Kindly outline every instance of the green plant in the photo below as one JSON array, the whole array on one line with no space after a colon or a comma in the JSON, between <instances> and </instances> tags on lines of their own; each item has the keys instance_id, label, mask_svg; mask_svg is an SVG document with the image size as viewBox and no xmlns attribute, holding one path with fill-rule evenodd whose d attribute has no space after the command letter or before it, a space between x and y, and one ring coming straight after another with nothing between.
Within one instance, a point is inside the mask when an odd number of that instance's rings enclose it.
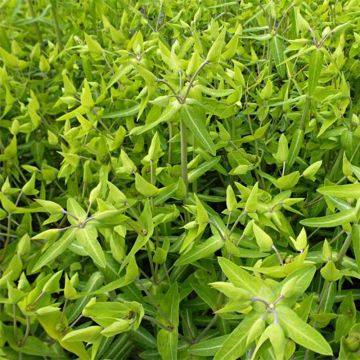
<instances>
[{"instance_id":1,"label":"green plant","mask_svg":"<svg viewBox=\"0 0 360 360\"><path fill-rule=\"evenodd\" d=\"M0 4L0 270L0 359L127 359L293 359L329 358L358 359L360 348L359 312L360 218L359 48L360 4L355 0L329 1L165 1L90 0L77 2L64 0L4 1Z\"/></svg>"}]
</instances>

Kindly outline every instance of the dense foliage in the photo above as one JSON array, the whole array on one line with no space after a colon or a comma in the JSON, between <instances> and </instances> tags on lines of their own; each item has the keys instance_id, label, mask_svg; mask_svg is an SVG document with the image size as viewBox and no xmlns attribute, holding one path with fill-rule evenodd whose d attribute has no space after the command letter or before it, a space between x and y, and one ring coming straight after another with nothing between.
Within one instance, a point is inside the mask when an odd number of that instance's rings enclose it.
<instances>
[{"instance_id":1,"label":"dense foliage","mask_svg":"<svg viewBox=\"0 0 360 360\"><path fill-rule=\"evenodd\" d=\"M224 359L314 359L337 357L342 360L360 359L360 323L356 303L360 298L360 118L360 2L356 0L294 1L156 0L27 0L2 0L0 4L0 359L9 359Z\"/></svg>"}]
</instances>

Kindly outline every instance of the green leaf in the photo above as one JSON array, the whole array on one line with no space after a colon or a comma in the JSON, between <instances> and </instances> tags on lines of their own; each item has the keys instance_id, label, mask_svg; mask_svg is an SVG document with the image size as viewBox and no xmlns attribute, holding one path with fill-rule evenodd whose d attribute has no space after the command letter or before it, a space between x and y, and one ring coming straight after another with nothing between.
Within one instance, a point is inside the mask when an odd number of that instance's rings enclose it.
<instances>
[{"instance_id":1,"label":"green leaf","mask_svg":"<svg viewBox=\"0 0 360 360\"><path fill-rule=\"evenodd\" d=\"M97 340L102 329L102 327L98 326L90 326L88 327L71 331L65 335L62 339L62 341L70 342L74 342L83 341L88 343L92 343L96 341Z\"/></svg>"},{"instance_id":2,"label":"green leaf","mask_svg":"<svg viewBox=\"0 0 360 360\"><path fill-rule=\"evenodd\" d=\"M284 329L288 337L298 344L319 354L331 356L333 353L331 347L321 334L311 326L304 322L294 311L287 307L283 306L277 306L278 317L281 325Z\"/></svg>"},{"instance_id":3,"label":"green leaf","mask_svg":"<svg viewBox=\"0 0 360 360\"><path fill-rule=\"evenodd\" d=\"M234 300L245 299L250 300L251 297L249 292L233 285L232 283L226 282L213 282L215 283L210 283L210 285L227 296L229 299Z\"/></svg>"},{"instance_id":4,"label":"green leaf","mask_svg":"<svg viewBox=\"0 0 360 360\"><path fill-rule=\"evenodd\" d=\"M329 261L321 270L320 272L323 278L328 281L333 282L338 280L341 278L341 274L340 270L337 269L333 261Z\"/></svg>"},{"instance_id":5,"label":"green leaf","mask_svg":"<svg viewBox=\"0 0 360 360\"><path fill-rule=\"evenodd\" d=\"M181 114L182 114L184 122L186 126L191 132L198 143L207 151L214 156L216 155L216 148L204 123L205 114L200 108L193 106L187 105L183 105Z\"/></svg>"},{"instance_id":6,"label":"green leaf","mask_svg":"<svg viewBox=\"0 0 360 360\"><path fill-rule=\"evenodd\" d=\"M256 321L255 320L247 333L246 344L247 346L251 345L254 341L258 339L264 331L265 329L265 324L266 326L265 320L261 317L259 317Z\"/></svg>"},{"instance_id":7,"label":"green leaf","mask_svg":"<svg viewBox=\"0 0 360 360\"><path fill-rule=\"evenodd\" d=\"M304 294L307 289L310 285L312 281L316 271L316 267L315 266L311 264L306 264L308 265L302 264L304 265L300 268L294 271L283 280L281 284L282 284L282 289L284 289L288 283L293 281L294 278L296 281L296 285L292 292L292 296L296 297Z\"/></svg>"},{"instance_id":8,"label":"green leaf","mask_svg":"<svg viewBox=\"0 0 360 360\"><path fill-rule=\"evenodd\" d=\"M237 201L236 196L233 189L231 185L228 185L227 189L226 190L226 202L227 208L230 212L235 210L237 207Z\"/></svg>"},{"instance_id":9,"label":"green leaf","mask_svg":"<svg viewBox=\"0 0 360 360\"><path fill-rule=\"evenodd\" d=\"M158 350L160 355L163 360L177 360L178 333L177 329L173 329L170 331L164 329L160 329L157 336L157 344Z\"/></svg>"},{"instance_id":10,"label":"green leaf","mask_svg":"<svg viewBox=\"0 0 360 360\"><path fill-rule=\"evenodd\" d=\"M224 244L222 238L218 235L214 235L204 242L200 244L198 244L193 247L187 252L179 257L176 261L174 265L177 266L182 266L188 264L193 263L198 260L210 256L220 249L221 249Z\"/></svg>"},{"instance_id":11,"label":"green leaf","mask_svg":"<svg viewBox=\"0 0 360 360\"><path fill-rule=\"evenodd\" d=\"M104 279L103 275L99 272L93 272L87 281L83 289L84 294L78 296L82 297L75 302L71 304L67 310L67 317L69 322L73 322L81 313L83 309L89 300L91 294L102 285ZM100 292L103 294L105 291Z\"/></svg>"},{"instance_id":12,"label":"green leaf","mask_svg":"<svg viewBox=\"0 0 360 360\"><path fill-rule=\"evenodd\" d=\"M253 226L253 230L256 240L257 243L260 249L260 251L265 251L263 252L269 251L271 250L273 246L273 242L270 236L263 230L257 225L254 222Z\"/></svg>"},{"instance_id":13,"label":"green leaf","mask_svg":"<svg viewBox=\"0 0 360 360\"><path fill-rule=\"evenodd\" d=\"M196 356L207 357L214 356L216 353L222 346L226 339L227 339L228 335L222 335L224 336L219 336L215 338L203 340L193 345L191 345L189 350L191 354Z\"/></svg>"},{"instance_id":14,"label":"green leaf","mask_svg":"<svg viewBox=\"0 0 360 360\"><path fill-rule=\"evenodd\" d=\"M177 359L178 336L178 332L177 328L179 323L179 306L180 300L177 283L172 284L162 300L160 306L161 313L159 314L163 323L168 330L162 329L158 332L157 338L157 342L158 350L163 360L172 359ZM167 315L164 318L162 314Z\"/></svg>"},{"instance_id":15,"label":"green leaf","mask_svg":"<svg viewBox=\"0 0 360 360\"><path fill-rule=\"evenodd\" d=\"M70 223L75 224L76 224L80 221L84 221L86 218L86 212L77 201L73 198L69 198L67 201L67 211L73 216L69 216L68 214L68 219ZM78 219L75 222L75 219L73 217L74 216Z\"/></svg>"},{"instance_id":16,"label":"green leaf","mask_svg":"<svg viewBox=\"0 0 360 360\"><path fill-rule=\"evenodd\" d=\"M56 241L48 248L45 251L36 262L31 270L32 273L38 272L41 268L52 262L63 253L74 240L76 229L67 229L64 233L59 240Z\"/></svg>"},{"instance_id":17,"label":"green leaf","mask_svg":"<svg viewBox=\"0 0 360 360\"><path fill-rule=\"evenodd\" d=\"M188 179L189 183L192 183L208 171L214 168L219 162L221 158L221 157L218 156L208 161L205 161L198 166L194 169L188 172Z\"/></svg>"},{"instance_id":18,"label":"green leaf","mask_svg":"<svg viewBox=\"0 0 360 360\"><path fill-rule=\"evenodd\" d=\"M59 292L60 291L59 282L62 275L62 271L58 271L58 272L54 274L47 280L42 289L42 291L43 291L50 294L55 292Z\"/></svg>"},{"instance_id":19,"label":"green leaf","mask_svg":"<svg viewBox=\"0 0 360 360\"><path fill-rule=\"evenodd\" d=\"M104 268L106 267L106 261L104 253L100 244L97 239L98 235L96 228L92 226L88 225L84 228L80 228L76 230L75 234L76 238L79 243L89 255L92 259L99 267Z\"/></svg>"},{"instance_id":20,"label":"green leaf","mask_svg":"<svg viewBox=\"0 0 360 360\"><path fill-rule=\"evenodd\" d=\"M356 262L359 270L360 268L360 225L358 224L354 224L352 228L352 246L355 257Z\"/></svg>"},{"instance_id":21,"label":"green leaf","mask_svg":"<svg viewBox=\"0 0 360 360\"><path fill-rule=\"evenodd\" d=\"M300 174L298 170L287 175L285 175L281 177L275 181L275 186L282 190L292 189L298 182L300 178Z\"/></svg>"},{"instance_id":22,"label":"green leaf","mask_svg":"<svg viewBox=\"0 0 360 360\"><path fill-rule=\"evenodd\" d=\"M305 178L308 178L312 180L315 180L314 174L315 175L322 165L322 160L321 160L312 164L305 169L302 174Z\"/></svg>"},{"instance_id":23,"label":"green leaf","mask_svg":"<svg viewBox=\"0 0 360 360\"><path fill-rule=\"evenodd\" d=\"M317 189L318 192L324 195L337 197L340 198L356 198L356 199L360 198L360 182L355 184L337 185L325 186Z\"/></svg>"},{"instance_id":24,"label":"green leaf","mask_svg":"<svg viewBox=\"0 0 360 360\"><path fill-rule=\"evenodd\" d=\"M84 108L89 109L93 108L94 104L89 84L87 80L85 78L81 95L81 104Z\"/></svg>"},{"instance_id":25,"label":"green leaf","mask_svg":"<svg viewBox=\"0 0 360 360\"><path fill-rule=\"evenodd\" d=\"M99 43L87 34L85 32L85 40L88 48L90 52L97 55L101 55L103 52L103 50Z\"/></svg>"},{"instance_id":26,"label":"green leaf","mask_svg":"<svg viewBox=\"0 0 360 360\"><path fill-rule=\"evenodd\" d=\"M113 112L102 115L102 118L106 119L121 118L136 115L138 112L140 108L140 105L133 105L135 106L126 109Z\"/></svg>"},{"instance_id":27,"label":"green leaf","mask_svg":"<svg viewBox=\"0 0 360 360\"><path fill-rule=\"evenodd\" d=\"M257 203L258 187L258 183L256 182L254 186L253 186L245 204L245 211L249 213L255 212L257 208Z\"/></svg>"},{"instance_id":28,"label":"green leaf","mask_svg":"<svg viewBox=\"0 0 360 360\"><path fill-rule=\"evenodd\" d=\"M334 214L316 218L310 218L300 221L300 224L310 227L320 227L318 228L334 227L347 224L347 223L356 221L356 209L352 209L344 210Z\"/></svg>"},{"instance_id":29,"label":"green leaf","mask_svg":"<svg viewBox=\"0 0 360 360\"><path fill-rule=\"evenodd\" d=\"M207 55L207 60L211 62L218 61L220 58L223 46L225 45L225 41L226 29L223 29L214 42L210 48Z\"/></svg>"},{"instance_id":30,"label":"green leaf","mask_svg":"<svg viewBox=\"0 0 360 360\"><path fill-rule=\"evenodd\" d=\"M40 199L35 199L35 201L41 205L44 209L50 213L54 214L55 213L62 213L63 211L63 207L58 204L54 202Z\"/></svg>"},{"instance_id":31,"label":"green leaf","mask_svg":"<svg viewBox=\"0 0 360 360\"><path fill-rule=\"evenodd\" d=\"M165 108L163 112L160 117L159 117L154 121L141 126L135 127L131 130L129 134L132 135L140 135L152 129L162 123L172 119L178 111L179 111L180 107L179 103L177 101L169 104L169 106Z\"/></svg>"},{"instance_id":32,"label":"green leaf","mask_svg":"<svg viewBox=\"0 0 360 360\"><path fill-rule=\"evenodd\" d=\"M155 196L159 193L159 189L157 187L150 183L137 173L135 175L135 186L137 191L141 194L147 197L151 197Z\"/></svg>"},{"instance_id":33,"label":"green leaf","mask_svg":"<svg viewBox=\"0 0 360 360\"><path fill-rule=\"evenodd\" d=\"M252 276L246 271L241 268L241 267L236 265L229 260L225 258L219 257L218 261L222 270L227 277L234 285L244 289L257 296L263 296L262 290L263 284L261 280Z\"/></svg>"},{"instance_id":34,"label":"green leaf","mask_svg":"<svg viewBox=\"0 0 360 360\"><path fill-rule=\"evenodd\" d=\"M315 48L312 52L310 56L309 68L308 83L308 94L310 95L314 95L315 90L318 83L321 72L324 55L320 48Z\"/></svg>"},{"instance_id":35,"label":"green leaf","mask_svg":"<svg viewBox=\"0 0 360 360\"><path fill-rule=\"evenodd\" d=\"M214 360L235 360L241 357L247 350L246 341L248 333L255 320L259 316L256 312L251 314L247 314L245 318L232 332L225 341L219 351L215 354Z\"/></svg>"}]
</instances>

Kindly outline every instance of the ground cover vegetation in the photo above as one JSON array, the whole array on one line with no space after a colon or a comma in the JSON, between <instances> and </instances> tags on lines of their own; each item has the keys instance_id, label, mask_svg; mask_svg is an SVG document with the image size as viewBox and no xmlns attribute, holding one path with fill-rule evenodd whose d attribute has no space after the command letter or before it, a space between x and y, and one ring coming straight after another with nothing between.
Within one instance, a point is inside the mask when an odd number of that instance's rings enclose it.
<instances>
[{"instance_id":1,"label":"ground cover vegetation","mask_svg":"<svg viewBox=\"0 0 360 360\"><path fill-rule=\"evenodd\" d=\"M354 360L360 357L359 287L360 269L360 100L360 2L353 0L297 1L245 1L55 0L1 0L0 5L0 359L224 359L329 359Z\"/></svg>"}]
</instances>

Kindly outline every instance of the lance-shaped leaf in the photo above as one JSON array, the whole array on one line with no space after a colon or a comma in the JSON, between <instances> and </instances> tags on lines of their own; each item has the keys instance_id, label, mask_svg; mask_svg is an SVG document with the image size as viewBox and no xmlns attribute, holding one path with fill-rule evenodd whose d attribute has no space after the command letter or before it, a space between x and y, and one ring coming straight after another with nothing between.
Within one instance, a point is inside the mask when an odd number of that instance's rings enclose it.
<instances>
[{"instance_id":1,"label":"lance-shaped leaf","mask_svg":"<svg viewBox=\"0 0 360 360\"><path fill-rule=\"evenodd\" d=\"M298 344L319 354L331 356L333 354L330 346L328 343L320 333L301 319L294 311L289 308L285 306L277 306L278 317L281 325L284 329L288 337Z\"/></svg>"},{"instance_id":2,"label":"lance-shaped leaf","mask_svg":"<svg viewBox=\"0 0 360 360\"><path fill-rule=\"evenodd\" d=\"M226 339L227 339L228 335L222 335L224 336L219 336L215 338L203 340L195 344L190 347L190 352L192 355L203 356L213 356L215 355L217 351L219 351Z\"/></svg>"},{"instance_id":3,"label":"lance-shaped leaf","mask_svg":"<svg viewBox=\"0 0 360 360\"><path fill-rule=\"evenodd\" d=\"M141 194L147 197L150 197L155 196L159 193L159 189L155 186L146 180L140 175L137 172L135 175L135 186L137 191Z\"/></svg>"},{"instance_id":4,"label":"lance-shaped leaf","mask_svg":"<svg viewBox=\"0 0 360 360\"><path fill-rule=\"evenodd\" d=\"M157 343L158 351L160 355L163 360L177 360L178 332L176 328L170 330L160 329L157 336Z\"/></svg>"},{"instance_id":5,"label":"lance-shaped leaf","mask_svg":"<svg viewBox=\"0 0 360 360\"><path fill-rule=\"evenodd\" d=\"M226 29L223 29L214 42L210 48L207 55L207 60L211 62L216 61L218 61L220 58L223 46L225 45L225 41Z\"/></svg>"},{"instance_id":6,"label":"lance-shaped leaf","mask_svg":"<svg viewBox=\"0 0 360 360\"><path fill-rule=\"evenodd\" d=\"M217 154L216 153L216 149L211 137L205 125L205 115L204 111L200 108L195 106L183 105L181 113L183 119L186 126L191 132L198 143L206 150L213 155Z\"/></svg>"},{"instance_id":7,"label":"lance-shaped leaf","mask_svg":"<svg viewBox=\"0 0 360 360\"><path fill-rule=\"evenodd\" d=\"M337 197L340 198L356 198L356 199L360 198L360 182L355 184L337 185L325 186L317 189L318 192L324 195Z\"/></svg>"},{"instance_id":8,"label":"lance-shaped leaf","mask_svg":"<svg viewBox=\"0 0 360 360\"><path fill-rule=\"evenodd\" d=\"M279 324L272 323L261 333L251 359L252 360L256 359L259 351L262 346L266 340L270 341L275 353L276 360L280 360L284 359L285 345L285 338L283 330Z\"/></svg>"},{"instance_id":9,"label":"lance-shaped leaf","mask_svg":"<svg viewBox=\"0 0 360 360\"><path fill-rule=\"evenodd\" d=\"M253 230L255 237L257 243L261 251L270 251L273 245L273 242L270 236L262 229L257 225L254 222L253 226Z\"/></svg>"},{"instance_id":10,"label":"lance-shaped leaf","mask_svg":"<svg viewBox=\"0 0 360 360\"><path fill-rule=\"evenodd\" d=\"M248 347L246 343L248 332L259 315L256 312L251 314L247 314L246 318L237 326L225 341L219 351L215 354L214 360L235 360L239 358L246 352Z\"/></svg>"},{"instance_id":11,"label":"lance-shaped leaf","mask_svg":"<svg viewBox=\"0 0 360 360\"><path fill-rule=\"evenodd\" d=\"M251 275L247 271L243 270L240 266L236 265L228 259L220 257L218 260L221 268L224 273L227 277L234 285L239 287L250 292L250 293L254 295L263 297L263 282L262 280Z\"/></svg>"},{"instance_id":12,"label":"lance-shaped leaf","mask_svg":"<svg viewBox=\"0 0 360 360\"><path fill-rule=\"evenodd\" d=\"M78 317L85 306L89 300L89 295L101 286L103 282L103 275L99 272L94 272L90 277L85 285L83 289L83 293L79 295L79 299L71 304L67 309L67 317L70 323ZM106 291L102 292L103 293Z\"/></svg>"},{"instance_id":13,"label":"lance-shaped leaf","mask_svg":"<svg viewBox=\"0 0 360 360\"><path fill-rule=\"evenodd\" d=\"M158 350L163 360L169 360L167 359L177 360L178 335L179 313L179 308L180 298L176 281L174 284L172 284L160 303L160 307L161 313L159 313L159 316L166 329L161 329L158 334L157 338L157 342Z\"/></svg>"},{"instance_id":14,"label":"lance-shaped leaf","mask_svg":"<svg viewBox=\"0 0 360 360\"><path fill-rule=\"evenodd\" d=\"M92 343L96 341L97 340L102 329L102 327L98 326L91 326L84 328L75 330L68 333L63 337L62 341L73 342L83 341L85 342Z\"/></svg>"},{"instance_id":15,"label":"lance-shaped leaf","mask_svg":"<svg viewBox=\"0 0 360 360\"><path fill-rule=\"evenodd\" d=\"M359 269L360 269L360 225L358 224L354 224L352 228L352 246L355 257L356 262Z\"/></svg>"},{"instance_id":16,"label":"lance-shaped leaf","mask_svg":"<svg viewBox=\"0 0 360 360\"><path fill-rule=\"evenodd\" d=\"M210 256L220 249L223 246L224 242L220 236L221 235L214 235L204 242L196 245L187 252L181 255L175 263L175 266L181 266L192 263L200 259Z\"/></svg>"},{"instance_id":17,"label":"lance-shaped leaf","mask_svg":"<svg viewBox=\"0 0 360 360\"><path fill-rule=\"evenodd\" d=\"M208 171L214 168L219 162L221 158L220 156L216 157L215 157L210 160L204 162L194 169L188 172L188 178L189 184L193 182Z\"/></svg>"},{"instance_id":18,"label":"lance-shaped leaf","mask_svg":"<svg viewBox=\"0 0 360 360\"><path fill-rule=\"evenodd\" d=\"M46 250L35 263L31 271L33 273L38 272L41 268L55 260L59 256L66 250L73 240L75 236L75 229L68 229L64 233L59 240L56 241L48 248Z\"/></svg>"},{"instance_id":19,"label":"lance-shaped leaf","mask_svg":"<svg viewBox=\"0 0 360 360\"><path fill-rule=\"evenodd\" d=\"M300 221L301 224L305 226L314 227L325 228L330 227L334 227L356 221L356 209L352 208L353 209L344 210L337 213L321 217L315 218L310 218Z\"/></svg>"},{"instance_id":20,"label":"lance-shaped leaf","mask_svg":"<svg viewBox=\"0 0 360 360\"><path fill-rule=\"evenodd\" d=\"M95 298L92 298L88 303L83 310L83 315L89 317L101 326L106 327L111 326L115 322L121 319L127 320L131 320L132 328L137 329L140 324L142 318L144 314L143 306L137 302L133 301L129 302L120 302L116 301L108 302L97 302Z\"/></svg>"},{"instance_id":21,"label":"lance-shaped leaf","mask_svg":"<svg viewBox=\"0 0 360 360\"><path fill-rule=\"evenodd\" d=\"M100 244L97 239L98 234L96 228L92 226L86 226L85 228L81 228L77 229L75 235L79 243L93 260L95 264L102 268L106 268L106 261L104 253Z\"/></svg>"},{"instance_id":22,"label":"lance-shaped leaf","mask_svg":"<svg viewBox=\"0 0 360 360\"><path fill-rule=\"evenodd\" d=\"M102 118L106 119L119 118L127 117L132 116L137 114L140 108L140 104L139 106L138 104L131 107L121 110L116 111L102 115Z\"/></svg>"},{"instance_id":23,"label":"lance-shaped leaf","mask_svg":"<svg viewBox=\"0 0 360 360\"><path fill-rule=\"evenodd\" d=\"M152 129L157 126L163 122L167 121L171 121L172 119L179 110L180 109L180 105L177 100L171 103L170 103L168 107L166 107L160 117L159 117L154 121L147 124L136 127L135 127L130 131L130 135L140 135Z\"/></svg>"}]
</instances>

